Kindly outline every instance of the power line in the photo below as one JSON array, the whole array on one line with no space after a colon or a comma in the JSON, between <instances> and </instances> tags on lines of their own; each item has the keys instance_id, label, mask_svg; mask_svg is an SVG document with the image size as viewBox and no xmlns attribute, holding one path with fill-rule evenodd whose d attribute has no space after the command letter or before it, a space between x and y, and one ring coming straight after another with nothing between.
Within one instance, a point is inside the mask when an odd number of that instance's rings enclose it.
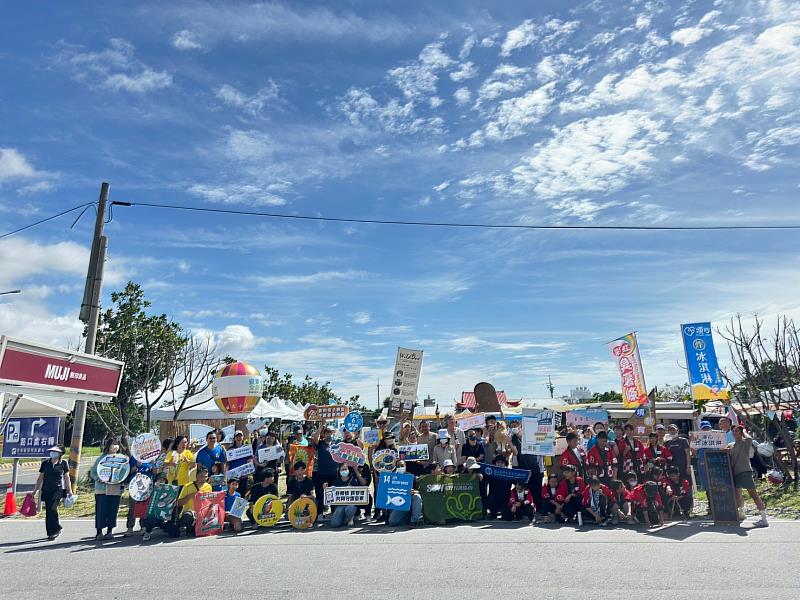
<instances>
[{"instance_id":1,"label":"power line","mask_svg":"<svg viewBox=\"0 0 800 600\"><path fill-rule=\"evenodd\" d=\"M136 207L137 206L152 208L249 216L258 216L268 218L362 224L462 228L493 229L554 230L578 230L655 231L702 231L753 230L799 230L800 225L721 225L711 226L625 225L549 225L473 223L371 219L301 215L191 206L169 204L138 202L124 202L116 201L112 205Z\"/></svg>"},{"instance_id":2,"label":"power line","mask_svg":"<svg viewBox=\"0 0 800 600\"><path fill-rule=\"evenodd\" d=\"M91 202L89 203L84 203L56 214L19 228L0 235L0 239L6 238L15 234L32 228L39 225L55 219L79 209L88 207L93 205L95 203Z\"/></svg>"}]
</instances>

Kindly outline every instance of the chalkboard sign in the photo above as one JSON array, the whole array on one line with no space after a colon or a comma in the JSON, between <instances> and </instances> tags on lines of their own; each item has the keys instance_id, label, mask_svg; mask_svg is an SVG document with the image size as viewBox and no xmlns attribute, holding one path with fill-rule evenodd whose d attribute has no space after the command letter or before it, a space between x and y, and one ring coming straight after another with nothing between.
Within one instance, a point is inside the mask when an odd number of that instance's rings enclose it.
<instances>
[{"instance_id":1,"label":"chalkboard sign","mask_svg":"<svg viewBox=\"0 0 800 600\"><path fill-rule=\"evenodd\" d=\"M737 504L731 467L729 454L727 450L705 450L703 454L707 478L707 486L708 497L715 523L738 523Z\"/></svg>"}]
</instances>

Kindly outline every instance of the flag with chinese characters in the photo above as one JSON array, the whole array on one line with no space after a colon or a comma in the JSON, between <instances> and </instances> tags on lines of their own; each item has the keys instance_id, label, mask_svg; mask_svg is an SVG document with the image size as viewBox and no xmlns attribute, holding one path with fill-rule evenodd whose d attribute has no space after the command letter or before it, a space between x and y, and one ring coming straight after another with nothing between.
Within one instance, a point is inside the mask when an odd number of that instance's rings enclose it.
<instances>
[{"instance_id":1,"label":"flag with chinese characters","mask_svg":"<svg viewBox=\"0 0 800 600\"><path fill-rule=\"evenodd\" d=\"M681 329L688 370L692 396L693 400L729 400L729 391L719 368L713 342L711 326L710 322L682 324Z\"/></svg>"},{"instance_id":2,"label":"flag with chinese characters","mask_svg":"<svg viewBox=\"0 0 800 600\"><path fill-rule=\"evenodd\" d=\"M620 372L622 387L623 404L625 408L635 408L648 404L648 397L635 332L614 340L608 344Z\"/></svg>"}]
</instances>

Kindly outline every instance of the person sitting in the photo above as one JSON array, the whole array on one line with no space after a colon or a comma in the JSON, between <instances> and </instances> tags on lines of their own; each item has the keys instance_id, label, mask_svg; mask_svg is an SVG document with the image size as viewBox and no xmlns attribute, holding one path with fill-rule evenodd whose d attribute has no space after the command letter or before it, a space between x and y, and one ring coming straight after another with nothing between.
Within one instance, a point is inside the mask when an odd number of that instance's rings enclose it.
<instances>
[{"instance_id":1,"label":"person sitting","mask_svg":"<svg viewBox=\"0 0 800 600\"><path fill-rule=\"evenodd\" d=\"M301 461L297 461L293 467L293 476L290 480L287 486L287 498L286 509L288 515L288 510L293 501L302 497L308 497L314 499L314 482L306 477L307 466L305 462Z\"/></svg>"},{"instance_id":2,"label":"person sitting","mask_svg":"<svg viewBox=\"0 0 800 600\"><path fill-rule=\"evenodd\" d=\"M443 464L442 474L447 475L456 475L456 466L454 462L450 459L446 459Z\"/></svg>"},{"instance_id":3,"label":"person sitting","mask_svg":"<svg viewBox=\"0 0 800 600\"><path fill-rule=\"evenodd\" d=\"M535 506L533 496L528 488L527 490L522 482L516 481L511 491L509 496L507 509L503 511L503 519L508 521L512 520L519 521L524 517L528 518L529 522L533 524Z\"/></svg>"},{"instance_id":4,"label":"person sitting","mask_svg":"<svg viewBox=\"0 0 800 600\"><path fill-rule=\"evenodd\" d=\"M557 497L559 481L557 474L551 473L548 477L548 481L542 486L542 502L541 506L537 506L537 510L544 518L544 522L549 523L553 522L557 515L561 515L562 504L557 501Z\"/></svg>"},{"instance_id":5,"label":"person sitting","mask_svg":"<svg viewBox=\"0 0 800 600\"><path fill-rule=\"evenodd\" d=\"M195 470L195 480L191 483L183 487L177 501L177 505L180 509L180 515L178 523L179 527L185 528L186 532L190 537L194 537L195 533L196 505L195 498L198 493L208 493L212 492L212 488L208 483L208 470L201 464L199 464Z\"/></svg>"},{"instance_id":6,"label":"person sitting","mask_svg":"<svg viewBox=\"0 0 800 600\"><path fill-rule=\"evenodd\" d=\"M209 473L209 482L214 492L225 491L227 488L225 481L224 467L223 463L217 462L211 466Z\"/></svg>"},{"instance_id":7,"label":"person sitting","mask_svg":"<svg viewBox=\"0 0 800 600\"><path fill-rule=\"evenodd\" d=\"M668 506L672 492L669 479L665 476L662 468L653 465L648 473L647 481L653 481L658 484L659 493L662 503L665 507Z\"/></svg>"},{"instance_id":8,"label":"person sitting","mask_svg":"<svg viewBox=\"0 0 800 600\"><path fill-rule=\"evenodd\" d=\"M659 487L657 483L652 480L637 486L631 495L635 517L640 523L644 522L648 528L664 525L664 508L659 491Z\"/></svg>"},{"instance_id":9,"label":"person sitting","mask_svg":"<svg viewBox=\"0 0 800 600\"><path fill-rule=\"evenodd\" d=\"M575 432L571 432L566 435L567 449L561 455L559 459L559 466L563 471L565 467L569 465L574 467L577 475L582 477L585 468L586 458L586 453L580 445L579 435Z\"/></svg>"},{"instance_id":10,"label":"person sitting","mask_svg":"<svg viewBox=\"0 0 800 600\"><path fill-rule=\"evenodd\" d=\"M570 464L568 464L561 468L564 478L559 485L557 494L556 501L562 505L560 514L557 514L557 519L563 523L570 521L576 517L582 509L583 500L582 496L585 485L582 477L578 477L576 467Z\"/></svg>"},{"instance_id":11,"label":"person sitting","mask_svg":"<svg viewBox=\"0 0 800 600\"><path fill-rule=\"evenodd\" d=\"M368 484L358 470L344 464L340 464L337 472L337 476L333 486L338 488L342 487L365 486ZM330 528L339 528L345 525L352 526L354 518L358 510L358 505L338 505L333 507L333 512L329 524Z\"/></svg>"},{"instance_id":12,"label":"person sitting","mask_svg":"<svg viewBox=\"0 0 800 600\"><path fill-rule=\"evenodd\" d=\"M670 519L676 518L691 519L690 514L693 507L693 498L691 485L687 479L681 479L679 467L672 466L667 469L668 477L672 494L667 505L668 508L667 513Z\"/></svg>"},{"instance_id":13,"label":"person sitting","mask_svg":"<svg viewBox=\"0 0 800 600\"><path fill-rule=\"evenodd\" d=\"M275 483L275 472L270 468L266 468L261 475L264 479L256 481L255 485L250 488L248 497L250 504L246 513L251 524L257 524L252 512L256 502L262 497L266 495L270 495L279 496L278 486Z\"/></svg>"},{"instance_id":14,"label":"person sitting","mask_svg":"<svg viewBox=\"0 0 800 600\"><path fill-rule=\"evenodd\" d=\"M241 495L238 491L239 483L239 479L231 478L228 482L228 486L225 498L225 521L230 524L234 532L238 533L243 530L243 526L242 519L229 514L229 512L232 508L236 499L241 497Z\"/></svg>"},{"instance_id":15,"label":"person sitting","mask_svg":"<svg viewBox=\"0 0 800 600\"><path fill-rule=\"evenodd\" d=\"M174 509L169 519L162 520L149 516L141 520L141 526L144 528L143 541L150 541L153 529L160 526L169 536L175 538L180 536L180 529L177 524L175 511ZM168 481L168 474L166 469L157 472L154 483L166 484Z\"/></svg>"},{"instance_id":16,"label":"person sitting","mask_svg":"<svg viewBox=\"0 0 800 600\"><path fill-rule=\"evenodd\" d=\"M511 482L506 479L500 479L493 476L487 475L488 482L487 503L486 509L490 519L495 520L498 514L501 514L508 509L508 501L511 488ZM494 461L494 466L503 468L507 467L507 461L503 455L496 455Z\"/></svg>"},{"instance_id":17,"label":"person sitting","mask_svg":"<svg viewBox=\"0 0 800 600\"><path fill-rule=\"evenodd\" d=\"M638 476L636 472L632 471L628 471L623 474L623 478L622 480L629 494L639 485Z\"/></svg>"},{"instance_id":18,"label":"person sitting","mask_svg":"<svg viewBox=\"0 0 800 600\"><path fill-rule=\"evenodd\" d=\"M411 505L409 511L390 510L386 524L392 527L407 525L413 528L422 523L423 519L423 507L422 498L418 490L418 486L417 477L415 477L410 494L410 501ZM398 461L395 471L397 473L405 473L407 468L405 461Z\"/></svg>"},{"instance_id":19,"label":"person sitting","mask_svg":"<svg viewBox=\"0 0 800 600\"><path fill-rule=\"evenodd\" d=\"M616 506L615 510L612 515L612 524L616 525L619 521L632 522L633 518L631 512L630 494L624 483L619 480L612 480L608 486L613 497L613 501Z\"/></svg>"},{"instance_id":20,"label":"person sitting","mask_svg":"<svg viewBox=\"0 0 800 600\"><path fill-rule=\"evenodd\" d=\"M596 477L590 477L582 493L583 515L584 520L588 523L595 523L602 527L607 526L614 512L613 496L608 487L601 483L600 479Z\"/></svg>"}]
</instances>

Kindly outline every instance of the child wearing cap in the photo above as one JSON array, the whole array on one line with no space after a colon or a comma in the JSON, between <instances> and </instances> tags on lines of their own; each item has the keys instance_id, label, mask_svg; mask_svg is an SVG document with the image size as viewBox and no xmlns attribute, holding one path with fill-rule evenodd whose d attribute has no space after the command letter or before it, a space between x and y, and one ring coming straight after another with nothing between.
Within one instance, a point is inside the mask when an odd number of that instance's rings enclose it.
<instances>
[{"instance_id":1,"label":"child wearing cap","mask_svg":"<svg viewBox=\"0 0 800 600\"><path fill-rule=\"evenodd\" d=\"M232 508L237 498L241 497L241 494L237 491L239 486L239 479L233 478L228 481L228 485L225 500L225 521L230 524L232 529L237 533L241 532L243 529L242 519L232 516L229 512Z\"/></svg>"},{"instance_id":2,"label":"child wearing cap","mask_svg":"<svg viewBox=\"0 0 800 600\"><path fill-rule=\"evenodd\" d=\"M667 513L670 519L678 518L689 519L693 504L692 490L691 485L687 479L681 477L680 470L676 467L672 466L667 469L669 483L672 493L669 500Z\"/></svg>"}]
</instances>

